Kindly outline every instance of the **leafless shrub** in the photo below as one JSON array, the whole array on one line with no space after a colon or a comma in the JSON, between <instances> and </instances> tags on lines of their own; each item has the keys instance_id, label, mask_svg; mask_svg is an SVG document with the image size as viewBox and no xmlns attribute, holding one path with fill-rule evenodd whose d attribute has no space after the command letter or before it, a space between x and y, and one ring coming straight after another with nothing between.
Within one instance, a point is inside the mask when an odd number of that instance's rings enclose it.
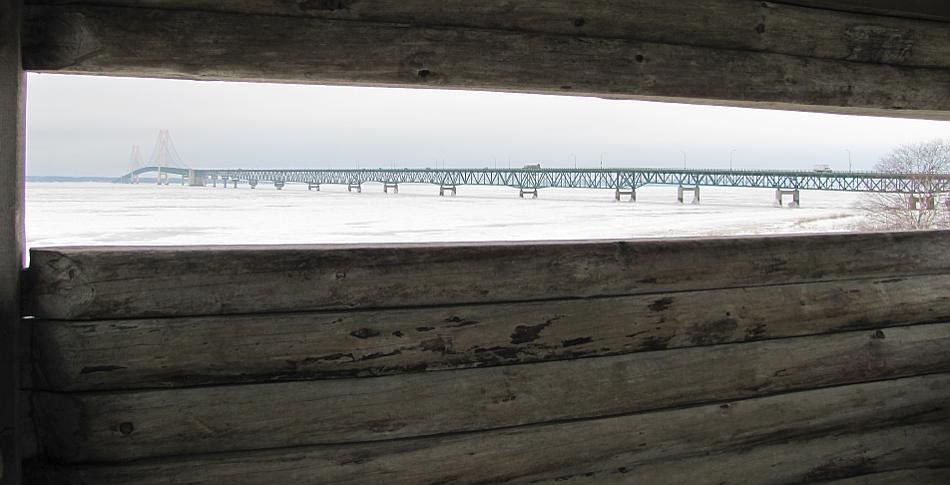
<instances>
[{"instance_id":1,"label":"leafless shrub","mask_svg":"<svg viewBox=\"0 0 950 485\"><path fill-rule=\"evenodd\" d=\"M950 227L950 213L946 204L946 194L941 192L942 183L937 179L946 177L950 170L950 140L939 139L921 143L902 145L880 160L875 167L876 171L888 173L911 175L915 178L917 190L912 194L892 194L878 193L864 195L858 205L865 212L865 223L863 229L872 230L918 230Z\"/></svg>"}]
</instances>

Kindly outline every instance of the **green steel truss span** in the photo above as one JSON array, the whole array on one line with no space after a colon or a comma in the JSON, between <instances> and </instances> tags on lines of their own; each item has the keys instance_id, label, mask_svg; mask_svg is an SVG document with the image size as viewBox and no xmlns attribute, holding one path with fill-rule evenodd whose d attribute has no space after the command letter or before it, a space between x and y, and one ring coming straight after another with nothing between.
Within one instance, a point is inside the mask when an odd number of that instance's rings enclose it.
<instances>
[{"instance_id":1,"label":"green steel truss span","mask_svg":"<svg viewBox=\"0 0 950 485\"><path fill-rule=\"evenodd\" d=\"M906 174L871 172L838 172L743 170L668 169L654 168L566 169L370 169L189 169L166 167L160 169L163 173L210 182L217 179L255 184L259 182L286 183L357 185L369 182L388 184L432 184L445 186L478 185L523 188L590 188L624 190L649 185L706 186L891 193L923 193L950 192L950 174ZM160 167L143 167L119 178L116 182L128 182L143 174L158 173Z\"/></svg>"}]
</instances>

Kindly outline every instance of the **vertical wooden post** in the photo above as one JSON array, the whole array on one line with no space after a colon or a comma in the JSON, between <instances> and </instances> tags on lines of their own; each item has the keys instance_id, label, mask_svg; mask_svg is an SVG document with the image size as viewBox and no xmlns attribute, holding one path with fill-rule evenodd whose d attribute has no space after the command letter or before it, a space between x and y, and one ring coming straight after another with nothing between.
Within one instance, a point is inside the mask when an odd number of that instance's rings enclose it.
<instances>
[{"instance_id":1,"label":"vertical wooden post","mask_svg":"<svg viewBox=\"0 0 950 485\"><path fill-rule=\"evenodd\" d=\"M23 229L24 167L24 136L25 76L22 69L20 43L22 0L6 0L0 3L0 451L2 458L0 481L3 485L11 485L21 483L18 418L19 396L19 369L18 328L20 317L20 275L23 263L24 243Z\"/></svg>"}]
</instances>

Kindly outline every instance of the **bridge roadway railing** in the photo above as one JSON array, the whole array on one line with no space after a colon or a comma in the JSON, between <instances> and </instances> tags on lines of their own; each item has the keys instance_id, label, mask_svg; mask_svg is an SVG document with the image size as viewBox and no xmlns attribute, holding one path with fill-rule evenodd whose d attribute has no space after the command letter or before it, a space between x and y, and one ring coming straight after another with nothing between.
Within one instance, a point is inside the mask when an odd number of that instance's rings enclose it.
<instances>
[{"instance_id":1,"label":"bridge roadway railing","mask_svg":"<svg viewBox=\"0 0 950 485\"><path fill-rule=\"evenodd\" d=\"M648 185L714 186L862 192L919 193L950 192L950 174L897 174L874 172L830 172L739 170L665 169L638 168L608 169L368 169L195 169L190 171L190 175L206 179L218 178L246 182L272 182L350 185L371 182L396 184L407 183L417 184L505 186L520 188L583 188L622 189L637 188ZM144 167L119 179L126 180L132 175L156 171L157 167ZM188 170L183 170L181 176L189 175Z\"/></svg>"}]
</instances>

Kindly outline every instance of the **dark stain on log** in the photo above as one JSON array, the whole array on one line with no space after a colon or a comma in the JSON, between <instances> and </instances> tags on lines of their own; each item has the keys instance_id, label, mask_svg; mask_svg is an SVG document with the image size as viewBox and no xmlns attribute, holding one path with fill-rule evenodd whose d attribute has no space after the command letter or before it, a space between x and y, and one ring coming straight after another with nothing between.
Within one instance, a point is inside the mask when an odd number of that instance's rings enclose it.
<instances>
[{"instance_id":1,"label":"dark stain on log","mask_svg":"<svg viewBox=\"0 0 950 485\"><path fill-rule=\"evenodd\" d=\"M83 367L79 374L89 374L99 372L106 372L125 369L128 367L116 365L102 365L100 366L91 366Z\"/></svg>"},{"instance_id":2,"label":"dark stain on log","mask_svg":"<svg viewBox=\"0 0 950 485\"><path fill-rule=\"evenodd\" d=\"M671 306L674 301L672 297L665 297L655 301L647 307L654 312L661 312L667 310Z\"/></svg>"},{"instance_id":3,"label":"dark stain on log","mask_svg":"<svg viewBox=\"0 0 950 485\"><path fill-rule=\"evenodd\" d=\"M881 284L896 283L904 281L904 278L894 278L890 279L878 280L873 282L871 283L877 285Z\"/></svg>"},{"instance_id":4,"label":"dark stain on log","mask_svg":"<svg viewBox=\"0 0 950 485\"><path fill-rule=\"evenodd\" d=\"M538 339L542 330L551 324L553 320L549 320L543 323L535 325L520 325L516 326L514 331L511 335L511 343L517 345L531 342Z\"/></svg>"},{"instance_id":5,"label":"dark stain on log","mask_svg":"<svg viewBox=\"0 0 950 485\"><path fill-rule=\"evenodd\" d=\"M638 279L638 283L645 284L656 284L657 282L657 278L653 277L649 278L647 278L639 280Z\"/></svg>"},{"instance_id":6,"label":"dark stain on log","mask_svg":"<svg viewBox=\"0 0 950 485\"><path fill-rule=\"evenodd\" d=\"M857 25L848 29L845 33L847 40L849 52L847 59L853 61L879 63L898 63L903 62L911 56L915 43L912 32L903 29L874 25Z\"/></svg>"},{"instance_id":7,"label":"dark stain on log","mask_svg":"<svg viewBox=\"0 0 950 485\"><path fill-rule=\"evenodd\" d=\"M497 347L475 349L475 353L481 356L491 355L491 358L481 358L480 360L489 362L493 360L502 361L507 361L514 360L519 358L519 351L515 348L495 346Z\"/></svg>"},{"instance_id":8,"label":"dark stain on log","mask_svg":"<svg viewBox=\"0 0 950 485\"><path fill-rule=\"evenodd\" d=\"M370 360L374 359L399 355L402 353L401 350L398 349L390 352L378 352L370 354L364 356L359 359L361 361Z\"/></svg>"},{"instance_id":9,"label":"dark stain on log","mask_svg":"<svg viewBox=\"0 0 950 485\"><path fill-rule=\"evenodd\" d=\"M688 337L691 343L698 345L705 345L721 343L728 339L738 326L737 320L732 318L726 318L696 325L687 330Z\"/></svg>"},{"instance_id":10,"label":"dark stain on log","mask_svg":"<svg viewBox=\"0 0 950 485\"><path fill-rule=\"evenodd\" d=\"M342 359L346 358L352 362L356 360L352 353L336 353L332 354L329 354L325 356L315 357L308 357L304 359L301 363L305 365L311 364L323 361L333 361Z\"/></svg>"},{"instance_id":11,"label":"dark stain on log","mask_svg":"<svg viewBox=\"0 0 950 485\"><path fill-rule=\"evenodd\" d=\"M350 333L351 336L362 339L365 339L378 336L380 335L380 332L376 330L367 328L361 328Z\"/></svg>"},{"instance_id":12,"label":"dark stain on log","mask_svg":"<svg viewBox=\"0 0 950 485\"><path fill-rule=\"evenodd\" d=\"M594 340L590 337L583 337L579 338L565 340L562 341L562 347L567 347L579 345L589 343Z\"/></svg>"},{"instance_id":13,"label":"dark stain on log","mask_svg":"<svg viewBox=\"0 0 950 485\"><path fill-rule=\"evenodd\" d=\"M451 342L444 339L440 337L434 337L436 338L420 341L420 348L426 351L442 353L449 353L451 346Z\"/></svg>"},{"instance_id":14,"label":"dark stain on log","mask_svg":"<svg viewBox=\"0 0 950 485\"><path fill-rule=\"evenodd\" d=\"M425 326L419 326L421 327L417 327L414 329L418 332L427 332L435 329L433 328L435 327Z\"/></svg>"},{"instance_id":15,"label":"dark stain on log","mask_svg":"<svg viewBox=\"0 0 950 485\"><path fill-rule=\"evenodd\" d=\"M397 431L405 427L405 423L390 419L385 420L373 421L367 423L367 427L374 432L379 433L389 433Z\"/></svg>"},{"instance_id":16,"label":"dark stain on log","mask_svg":"<svg viewBox=\"0 0 950 485\"><path fill-rule=\"evenodd\" d=\"M788 261L781 258L773 257L766 263L766 267L764 269L766 273L773 273L785 271Z\"/></svg>"},{"instance_id":17,"label":"dark stain on log","mask_svg":"<svg viewBox=\"0 0 950 485\"><path fill-rule=\"evenodd\" d=\"M757 324L753 326L746 329L745 334L745 340L754 340L762 338L766 335L767 324Z\"/></svg>"},{"instance_id":18,"label":"dark stain on log","mask_svg":"<svg viewBox=\"0 0 950 485\"><path fill-rule=\"evenodd\" d=\"M836 458L831 460L825 464L817 467L808 472L805 477L808 482L826 481L840 479L872 473L876 471L875 460L864 457L855 457L844 459Z\"/></svg>"},{"instance_id":19,"label":"dark stain on log","mask_svg":"<svg viewBox=\"0 0 950 485\"><path fill-rule=\"evenodd\" d=\"M649 351L663 350L667 348L670 340L674 337L674 335L664 336L666 337L652 336L643 341L640 347L642 350Z\"/></svg>"},{"instance_id":20,"label":"dark stain on log","mask_svg":"<svg viewBox=\"0 0 950 485\"><path fill-rule=\"evenodd\" d=\"M453 325L447 325L446 327L454 328L461 327L477 324L481 322L475 320L465 319L458 316L452 316L444 320L447 323L453 323Z\"/></svg>"},{"instance_id":21,"label":"dark stain on log","mask_svg":"<svg viewBox=\"0 0 950 485\"><path fill-rule=\"evenodd\" d=\"M347 8L347 2L344 0L297 0L298 8L302 11L309 11L314 10L318 11L322 10L331 11Z\"/></svg>"},{"instance_id":22,"label":"dark stain on log","mask_svg":"<svg viewBox=\"0 0 950 485\"><path fill-rule=\"evenodd\" d=\"M134 430L134 425L130 422L124 422L119 425L118 429L123 435L127 435L131 434Z\"/></svg>"},{"instance_id":23,"label":"dark stain on log","mask_svg":"<svg viewBox=\"0 0 950 485\"><path fill-rule=\"evenodd\" d=\"M398 330L393 332L392 331L392 335L396 337L403 337L404 333Z\"/></svg>"}]
</instances>

